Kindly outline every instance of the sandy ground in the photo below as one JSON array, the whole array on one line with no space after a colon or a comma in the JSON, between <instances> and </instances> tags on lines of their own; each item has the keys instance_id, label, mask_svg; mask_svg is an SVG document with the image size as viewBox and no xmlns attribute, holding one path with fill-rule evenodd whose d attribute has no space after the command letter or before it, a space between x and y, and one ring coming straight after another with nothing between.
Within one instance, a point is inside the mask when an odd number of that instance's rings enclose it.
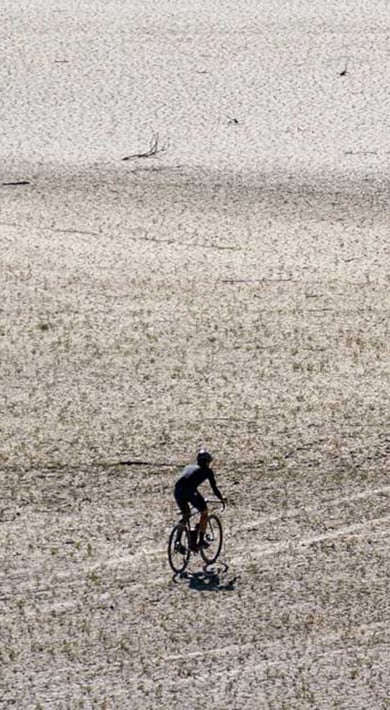
<instances>
[{"instance_id":1,"label":"sandy ground","mask_svg":"<svg viewBox=\"0 0 390 710\"><path fill-rule=\"evenodd\" d=\"M389 295L388 186L384 115L378 115L376 135L370 133L372 112L387 93L380 67L385 53L386 5L378 2L375 18L347 3L341 17L332 3L274 3L280 15L265 14L266 67L285 71L288 49L275 50L290 36L290 54L299 55L299 35L311 47L321 46L324 93L343 78L325 60L347 45L356 65L378 69L377 85L343 139L338 129L349 122L351 101L322 115L307 98L308 142L279 130L271 114L263 144L236 132L234 151L227 132L240 126L215 117L226 87L237 84L220 70L221 82L202 135L195 131L198 117L191 109L202 73L196 76L186 104L178 89L178 103L187 122L149 122L130 140L118 126L108 135L108 109L97 122L92 98L121 85L112 69L123 65L116 54L95 86L104 47L101 31L107 9L109 37L121 27L118 2L68 6L35 2L22 13L17 2L2 11L9 68L15 55L21 63L9 90L9 124L14 116L14 134L5 129L1 141L0 229L2 302L0 307L1 401L0 464L0 708L46 708L298 709L376 710L390 707L389 656ZM176 516L171 490L181 466L190 461L201 442L214 450L218 483L230 502L223 516L225 543L220 562L207 571L195 557L186 578L173 578L166 558L167 537ZM154 41L156 62L165 36L184 43L184 27L200 57L200 39L224 59L222 40L228 27L235 27L237 73L250 65L244 40L260 22L257 4L246 3L218 17L209 8L206 23L185 4L179 16L170 15L167 3L153 15L152 3L133 4L131 30L139 46ZM56 96L66 85L48 79L48 71L64 71L68 59L77 100L61 113L62 129L50 134ZM166 150L153 157L122 162L119 158L145 148L154 130L166 141ZM80 49L96 71L87 93L71 59ZM23 102L32 109L41 91L41 126L27 135ZM284 118L302 96L303 82L278 88L286 100ZM372 86L363 69L343 91ZM76 23L68 43L57 44L65 21ZM262 118L260 104L253 104L250 137ZM120 466L124 459L149 461L146 465ZM101 155L104 134L113 154ZM211 84L204 95L205 107L213 93ZM25 47L30 46L33 60L26 62ZM88 50L95 37L97 56ZM31 78L31 94L22 90ZM3 184L26 179L26 185Z\"/></svg>"}]
</instances>

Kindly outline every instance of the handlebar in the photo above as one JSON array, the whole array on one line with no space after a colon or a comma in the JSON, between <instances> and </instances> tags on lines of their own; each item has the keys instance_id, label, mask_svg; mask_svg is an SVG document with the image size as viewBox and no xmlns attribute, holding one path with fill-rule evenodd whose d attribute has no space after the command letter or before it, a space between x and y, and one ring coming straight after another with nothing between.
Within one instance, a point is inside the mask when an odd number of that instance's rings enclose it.
<instances>
[{"instance_id":1,"label":"handlebar","mask_svg":"<svg viewBox=\"0 0 390 710\"><path fill-rule=\"evenodd\" d=\"M224 511L226 507L226 502L225 500L215 499L208 499L206 498L205 500L207 504L210 503L214 504L218 504L222 506L222 511Z\"/></svg>"}]
</instances>

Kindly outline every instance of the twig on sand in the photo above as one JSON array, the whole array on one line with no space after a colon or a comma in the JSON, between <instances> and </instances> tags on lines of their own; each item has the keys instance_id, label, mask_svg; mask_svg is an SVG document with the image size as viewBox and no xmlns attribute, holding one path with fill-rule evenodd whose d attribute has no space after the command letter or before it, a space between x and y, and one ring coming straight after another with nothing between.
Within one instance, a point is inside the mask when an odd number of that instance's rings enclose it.
<instances>
[{"instance_id":1,"label":"twig on sand","mask_svg":"<svg viewBox=\"0 0 390 710\"><path fill-rule=\"evenodd\" d=\"M355 151L351 150L348 150L344 151L345 156L346 155L377 155L379 151L375 150L357 150Z\"/></svg>"},{"instance_id":2,"label":"twig on sand","mask_svg":"<svg viewBox=\"0 0 390 710\"><path fill-rule=\"evenodd\" d=\"M257 279L251 278L246 278L238 279L240 278L222 279L221 282L227 284L244 283L273 283L288 282L293 280L292 277L286 277L284 278L261 278Z\"/></svg>"},{"instance_id":3,"label":"twig on sand","mask_svg":"<svg viewBox=\"0 0 390 710\"><path fill-rule=\"evenodd\" d=\"M126 161L131 159L144 158L148 158L153 157L159 153L163 152L167 149L167 145L159 146L159 133L154 133L151 138L149 150L142 152L129 155L122 158L122 161Z\"/></svg>"},{"instance_id":4,"label":"twig on sand","mask_svg":"<svg viewBox=\"0 0 390 710\"><path fill-rule=\"evenodd\" d=\"M343 77L347 75L349 62L349 58L346 58L344 68L339 72L339 76Z\"/></svg>"},{"instance_id":5,"label":"twig on sand","mask_svg":"<svg viewBox=\"0 0 390 710\"><path fill-rule=\"evenodd\" d=\"M5 186L18 186L29 185L30 183L29 181L25 180L20 180L16 181L2 182L2 185Z\"/></svg>"},{"instance_id":6,"label":"twig on sand","mask_svg":"<svg viewBox=\"0 0 390 710\"><path fill-rule=\"evenodd\" d=\"M165 467L172 467L181 465L177 463L161 462L159 463L155 462L139 460L123 460L118 462L120 465L135 466L142 466Z\"/></svg>"}]
</instances>

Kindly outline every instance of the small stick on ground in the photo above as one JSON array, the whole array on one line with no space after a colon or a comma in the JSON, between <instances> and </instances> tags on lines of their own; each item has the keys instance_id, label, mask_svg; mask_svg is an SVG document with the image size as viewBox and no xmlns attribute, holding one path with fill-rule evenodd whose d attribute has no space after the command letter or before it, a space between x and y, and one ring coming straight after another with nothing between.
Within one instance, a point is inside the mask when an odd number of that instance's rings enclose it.
<instances>
[{"instance_id":1,"label":"small stick on ground","mask_svg":"<svg viewBox=\"0 0 390 710\"><path fill-rule=\"evenodd\" d=\"M164 152L167 148L166 144L159 148L159 133L154 133L151 139L150 146L149 150L142 152L129 155L122 158L122 161L126 161L131 159L144 158L148 158L153 157L159 153Z\"/></svg>"},{"instance_id":2,"label":"small stick on ground","mask_svg":"<svg viewBox=\"0 0 390 710\"><path fill-rule=\"evenodd\" d=\"M139 460L122 460L118 461L119 465L136 466L143 466L166 467L173 467L181 465L177 463L161 462L155 462Z\"/></svg>"},{"instance_id":3,"label":"small stick on ground","mask_svg":"<svg viewBox=\"0 0 390 710\"><path fill-rule=\"evenodd\" d=\"M29 181L25 180L17 180L19 181L2 182L2 185L5 186L18 186L29 185L30 183Z\"/></svg>"}]
</instances>

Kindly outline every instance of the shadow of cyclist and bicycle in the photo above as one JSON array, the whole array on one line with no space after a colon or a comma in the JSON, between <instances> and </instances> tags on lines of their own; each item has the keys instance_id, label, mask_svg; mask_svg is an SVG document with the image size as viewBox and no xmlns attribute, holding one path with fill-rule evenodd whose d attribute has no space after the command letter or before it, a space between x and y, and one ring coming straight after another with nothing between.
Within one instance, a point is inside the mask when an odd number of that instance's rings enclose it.
<instances>
[{"instance_id":1,"label":"shadow of cyclist and bicycle","mask_svg":"<svg viewBox=\"0 0 390 710\"><path fill-rule=\"evenodd\" d=\"M228 576L229 566L225 563L221 563L217 566L215 565L205 564L201 570L193 572L188 570L174 574L172 579L176 583L182 582L187 583L189 588L198 591L203 591L216 592L220 591L231 592L236 590L237 576L231 577Z\"/></svg>"}]
</instances>

